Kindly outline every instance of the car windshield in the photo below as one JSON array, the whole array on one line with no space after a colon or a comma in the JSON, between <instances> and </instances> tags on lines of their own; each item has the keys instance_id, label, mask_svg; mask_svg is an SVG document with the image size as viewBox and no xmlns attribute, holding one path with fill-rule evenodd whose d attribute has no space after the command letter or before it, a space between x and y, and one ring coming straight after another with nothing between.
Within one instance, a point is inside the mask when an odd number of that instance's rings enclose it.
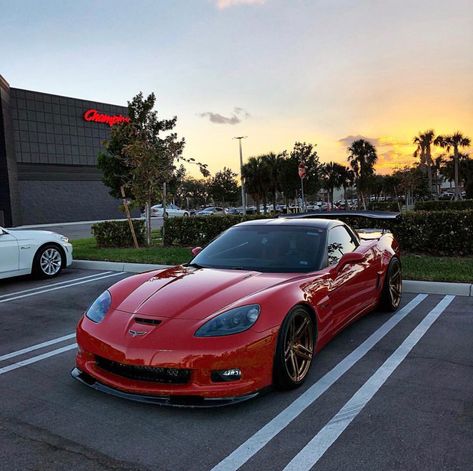
<instances>
[{"instance_id":1,"label":"car windshield","mask_svg":"<svg viewBox=\"0 0 473 471\"><path fill-rule=\"evenodd\" d=\"M298 226L250 225L231 228L225 232L211 243L190 262L192 264L207 268L214 268L252 270L264 272L308 272L320 269L325 245L325 231L318 228Z\"/></svg>"}]
</instances>

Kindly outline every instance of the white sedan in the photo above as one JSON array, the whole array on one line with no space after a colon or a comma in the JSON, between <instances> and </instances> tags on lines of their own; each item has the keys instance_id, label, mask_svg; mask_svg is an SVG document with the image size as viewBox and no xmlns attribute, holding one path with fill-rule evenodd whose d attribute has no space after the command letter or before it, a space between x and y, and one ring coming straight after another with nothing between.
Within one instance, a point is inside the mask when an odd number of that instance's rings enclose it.
<instances>
[{"instance_id":1,"label":"white sedan","mask_svg":"<svg viewBox=\"0 0 473 471\"><path fill-rule=\"evenodd\" d=\"M164 216L167 217L188 217L190 213L186 210L182 209L175 205L171 203L171 204L166 205ZM158 204L151 207L151 217L163 217L163 204Z\"/></svg>"},{"instance_id":2,"label":"white sedan","mask_svg":"<svg viewBox=\"0 0 473 471\"><path fill-rule=\"evenodd\" d=\"M50 278L59 274L62 269L72 264L72 247L67 238L59 234L53 232L38 230L28 230L6 229L0 227L0 279L16 276L31 274L44 278Z\"/></svg>"}]
</instances>

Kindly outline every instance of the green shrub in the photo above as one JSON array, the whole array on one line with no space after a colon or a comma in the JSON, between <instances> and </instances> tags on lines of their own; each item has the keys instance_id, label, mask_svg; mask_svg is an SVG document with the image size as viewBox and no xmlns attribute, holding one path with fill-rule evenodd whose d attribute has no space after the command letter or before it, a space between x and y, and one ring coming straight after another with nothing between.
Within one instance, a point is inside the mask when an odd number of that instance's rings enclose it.
<instances>
[{"instance_id":1,"label":"green shrub","mask_svg":"<svg viewBox=\"0 0 473 471\"><path fill-rule=\"evenodd\" d=\"M395 211L399 211L399 206L398 202L394 201L381 201L375 202L377 201L373 202L368 203L368 210Z\"/></svg>"},{"instance_id":2,"label":"green shrub","mask_svg":"<svg viewBox=\"0 0 473 471\"><path fill-rule=\"evenodd\" d=\"M222 232L234 225L240 222L247 220L266 218L270 216L258 215L253 216L231 215L225 216L209 216L185 218L170 218L164 221L164 245L198 246L207 244Z\"/></svg>"},{"instance_id":3,"label":"green shrub","mask_svg":"<svg viewBox=\"0 0 473 471\"><path fill-rule=\"evenodd\" d=\"M469 199L467 200L446 200L424 201L417 201L415 204L415 210L439 211L448 210L464 210L473 209L473 199Z\"/></svg>"},{"instance_id":4,"label":"green shrub","mask_svg":"<svg viewBox=\"0 0 473 471\"><path fill-rule=\"evenodd\" d=\"M92 232L95 238L96 238L97 246L101 248L114 247L133 247L133 240L128 221L124 220L125 221L108 221L97 223L92 226ZM135 231L138 243L141 246L145 244L145 224L144 220L133 220L133 224Z\"/></svg>"},{"instance_id":5,"label":"green shrub","mask_svg":"<svg viewBox=\"0 0 473 471\"><path fill-rule=\"evenodd\" d=\"M338 217L355 229L372 227L391 230L400 244L402 250L408 252L417 252L435 255L453 255L458 256L473 255L473 209L464 211L412 211L404 213L397 220L374 220L363 217L347 216L349 217ZM164 241L166 245L173 245L197 246L206 244L219 234L233 225L245 220L259 218L255 216L244 218L240 216L220 217L173 218L165 221L165 236Z\"/></svg>"}]
</instances>

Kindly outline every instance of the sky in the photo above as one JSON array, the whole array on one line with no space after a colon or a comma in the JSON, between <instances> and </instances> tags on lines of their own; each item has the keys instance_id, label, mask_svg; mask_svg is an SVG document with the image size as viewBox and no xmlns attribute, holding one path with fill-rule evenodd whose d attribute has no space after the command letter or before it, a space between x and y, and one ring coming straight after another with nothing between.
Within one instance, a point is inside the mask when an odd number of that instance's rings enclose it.
<instances>
[{"instance_id":1,"label":"sky","mask_svg":"<svg viewBox=\"0 0 473 471\"><path fill-rule=\"evenodd\" d=\"M249 136L243 142L244 158L291 148L297 140L316 144L321 161L346 163L347 148L354 138L364 137L375 144L379 155L378 172L385 173L413 162L413 137L421 131L433 129L440 135L459 130L473 139L473 1L466 0L137 0L133 2L120 0L44 0L40 1L0 0L0 74L14 87L123 105L140 91L157 94L157 108L161 118L178 117L177 132L187 140L185 155L207 163L213 173L226 166L239 171L238 143L233 136ZM190 168L190 173L196 175L198 170Z\"/></svg>"}]
</instances>

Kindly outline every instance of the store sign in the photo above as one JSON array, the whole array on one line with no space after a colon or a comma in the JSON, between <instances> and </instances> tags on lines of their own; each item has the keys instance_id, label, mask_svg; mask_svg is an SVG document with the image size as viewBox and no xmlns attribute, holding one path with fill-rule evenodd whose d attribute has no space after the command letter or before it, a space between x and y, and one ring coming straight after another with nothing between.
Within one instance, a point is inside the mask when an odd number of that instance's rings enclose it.
<instances>
[{"instance_id":1,"label":"store sign","mask_svg":"<svg viewBox=\"0 0 473 471\"><path fill-rule=\"evenodd\" d=\"M104 113L100 113L94 109L88 109L83 115L83 119L88 122L92 122L103 123L108 124L110 127L117 124L123 123L127 123L131 121L129 117L127 117L120 115L109 115Z\"/></svg>"}]
</instances>

